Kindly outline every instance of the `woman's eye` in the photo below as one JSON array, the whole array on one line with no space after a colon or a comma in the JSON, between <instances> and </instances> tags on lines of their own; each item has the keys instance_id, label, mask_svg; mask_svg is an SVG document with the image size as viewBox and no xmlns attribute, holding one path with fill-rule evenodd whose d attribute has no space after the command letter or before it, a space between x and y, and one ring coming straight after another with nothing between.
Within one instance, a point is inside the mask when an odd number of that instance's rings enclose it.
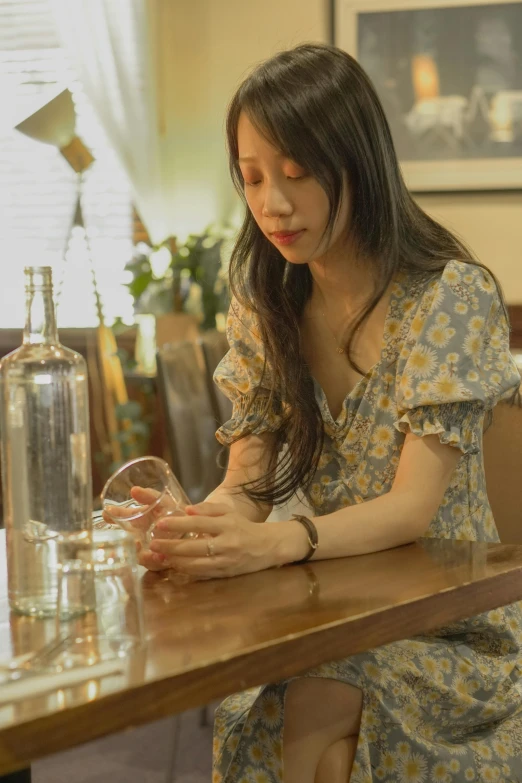
<instances>
[{"instance_id":1,"label":"woman's eye","mask_svg":"<svg viewBox=\"0 0 522 783\"><path fill-rule=\"evenodd\" d=\"M252 182L248 182L246 181L244 182L245 186L254 187L260 184L260 181Z\"/></svg>"}]
</instances>

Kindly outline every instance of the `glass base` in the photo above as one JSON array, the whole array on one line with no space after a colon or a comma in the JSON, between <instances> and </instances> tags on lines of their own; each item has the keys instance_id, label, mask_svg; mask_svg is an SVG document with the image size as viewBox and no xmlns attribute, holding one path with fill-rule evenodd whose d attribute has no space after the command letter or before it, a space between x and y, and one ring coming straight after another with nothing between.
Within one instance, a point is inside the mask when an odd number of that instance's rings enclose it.
<instances>
[{"instance_id":1,"label":"glass base","mask_svg":"<svg viewBox=\"0 0 522 783\"><path fill-rule=\"evenodd\" d=\"M35 602L34 598L24 598L26 599L9 600L10 610L17 615L31 617L39 619L48 619L55 618L57 613L56 598L51 602L47 601ZM60 620L67 621L83 616L88 612L92 610L92 606L78 606L76 607L67 607L60 615Z\"/></svg>"}]
</instances>

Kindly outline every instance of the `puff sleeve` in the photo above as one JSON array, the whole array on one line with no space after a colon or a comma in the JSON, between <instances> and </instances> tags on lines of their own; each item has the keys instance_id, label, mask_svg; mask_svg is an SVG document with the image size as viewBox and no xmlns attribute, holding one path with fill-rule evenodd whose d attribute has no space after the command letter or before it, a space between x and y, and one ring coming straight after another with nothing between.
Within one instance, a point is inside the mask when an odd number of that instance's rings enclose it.
<instances>
[{"instance_id":1,"label":"puff sleeve","mask_svg":"<svg viewBox=\"0 0 522 783\"><path fill-rule=\"evenodd\" d=\"M281 407L277 397L271 402L270 409L265 411L271 385L271 375L268 367L263 371L265 362L263 345L254 314L246 309L234 299L230 307L227 322L227 337L230 349L217 367L214 376L214 381L224 394L232 401L233 407L232 418L217 431L216 438L224 445L229 445L246 433L258 435L267 432L273 432L280 428L282 417Z\"/></svg>"},{"instance_id":2,"label":"puff sleeve","mask_svg":"<svg viewBox=\"0 0 522 783\"><path fill-rule=\"evenodd\" d=\"M430 282L422 297L398 359L396 396L398 416L395 426L400 432L411 432L418 436L437 434L442 442L456 447L464 453L477 453L480 448L484 414L500 400L511 395L520 383L520 376L509 350L509 328L494 280L486 270L472 264L453 261L448 263L440 277Z\"/></svg>"}]
</instances>

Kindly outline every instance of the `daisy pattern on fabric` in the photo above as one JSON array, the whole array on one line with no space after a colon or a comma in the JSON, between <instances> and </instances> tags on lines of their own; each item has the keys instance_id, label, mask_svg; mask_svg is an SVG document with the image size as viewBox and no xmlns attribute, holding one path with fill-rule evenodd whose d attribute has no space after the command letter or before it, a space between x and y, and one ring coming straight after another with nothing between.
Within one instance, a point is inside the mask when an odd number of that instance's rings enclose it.
<instances>
[{"instance_id":1,"label":"daisy pattern on fabric","mask_svg":"<svg viewBox=\"0 0 522 783\"><path fill-rule=\"evenodd\" d=\"M420 381L417 386L417 392L419 396L419 401L422 405L423 402L428 402L430 398L430 393L431 385L429 381Z\"/></svg>"},{"instance_id":2,"label":"daisy pattern on fabric","mask_svg":"<svg viewBox=\"0 0 522 783\"><path fill-rule=\"evenodd\" d=\"M261 768L256 768L258 769L254 769L252 779L254 783L271 783L271 775L270 778L266 771Z\"/></svg>"},{"instance_id":3,"label":"daisy pattern on fabric","mask_svg":"<svg viewBox=\"0 0 522 783\"><path fill-rule=\"evenodd\" d=\"M481 275L479 274L476 281L477 285L482 292L489 294L493 294L496 290L496 286L493 280L490 276L485 274Z\"/></svg>"},{"instance_id":4,"label":"daisy pattern on fabric","mask_svg":"<svg viewBox=\"0 0 522 783\"><path fill-rule=\"evenodd\" d=\"M438 348L442 348L446 347L455 334L455 329L437 323L429 328L427 334L427 340L434 346Z\"/></svg>"},{"instance_id":5,"label":"daisy pattern on fabric","mask_svg":"<svg viewBox=\"0 0 522 783\"><path fill-rule=\"evenodd\" d=\"M433 310L439 309L443 302L445 298L445 293L442 286L438 283L437 283L434 291L432 296L431 305Z\"/></svg>"},{"instance_id":6,"label":"daisy pattern on fabric","mask_svg":"<svg viewBox=\"0 0 522 783\"><path fill-rule=\"evenodd\" d=\"M435 783L445 783L449 780L448 771L448 765L444 762L438 762L433 768L431 774L431 780Z\"/></svg>"},{"instance_id":7,"label":"daisy pattern on fabric","mask_svg":"<svg viewBox=\"0 0 522 783\"><path fill-rule=\"evenodd\" d=\"M248 748L248 754L251 760L254 764L258 764L262 762L264 754L263 749L260 744L254 743Z\"/></svg>"},{"instance_id":8,"label":"daisy pattern on fabric","mask_svg":"<svg viewBox=\"0 0 522 783\"><path fill-rule=\"evenodd\" d=\"M446 360L450 366L451 369L454 370L458 364L460 358L458 353L454 352L452 352L448 354L447 353Z\"/></svg>"},{"instance_id":9,"label":"daisy pattern on fabric","mask_svg":"<svg viewBox=\"0 0 522 783\"><path fill-rule=\"evenodd\" d=\"M453 376L448 373L441 373L432 381L431 390L435 399L440 402L451 402L452 400L465 398L466 394L466 389L460 378Z\"/></svg>"},{"instance_id":10,"label":"daisy pattern on fabric","mask_svg":"<svg viewBox=\"0 0 522 783\"><path fill-rule=\"evenodd\" d=\"M438 358L436 352L432 349L425 345L417 344L412 350L408 362L408 372L415 378L426 378L431 376L437 367L437 362Z\"/></svg>"},{"instance_id":11,"label":"daisy pattern on fabric","mask_svg":"<svg viewBox=\"0 0 522 783\"><path fill-rule=\"evenodd\" d=\"M494 739L492 745L493 743L493 748L496 753L500 759L504 761L508 759L510 754L506 744L499 739Z\"/></svg>"},{"instance_id":12,"label":"daisy pattern on fabric","mask_svg":"<svg viewBox=\"0 0 522 783\"><path fill-rule=\"evenodd\" d=\"M456 303L455 302L454 311L459 315L465 315L468 311L468 306L465 302L461 301L460 301Z\"/></svg>"},{"instance_id":13,"label":"daisy pattern on fabric","mask_svg":"<svg viewBox=\"0 0 522 783\"><path fill-rule=\"evenodd\" d=\"M371 438L371 440L373 447L370 452L370 455L380 460L388 456L389 452L394 440L394 433L392 427L388 425L381 425L376 429Z\"/></svg>"},{"instance_id":14,"label":"daisy pattern on fabric","mask_svg":"<svg viewBox=\"0 0 522 783\"><path fill-rule=\"evenodd\" d=\"M461 275L455 267L449 267L451 268L446 268L445 273L445 279L449 285L455 285L461 281Z\"/></svg>"},{"instance_id":15,"label":"daisy pattern on fabric","mask_svg":"<svg viewBox=\"0 0 522 783\"><path fill-rule=\"evenodd\" d=\"M401 760L399 771L399 779L400 783L424 783L427 778L427 770L428 770L426 758L422 755L418 753L413 753L406 758Z\"/></svg>"},{"instance_id":16,"label":"daisy pattern on fabric","mask_svg":"<svg viewBox=\"0 0 522 783\"><path fill-rule=\"evenodd\" d=\"M390 336L393 336L397 334L401 325L401 321L397 319L393 318L389 318L388 321L388 332Z\"/></svg>"},{"instance_id":17,"label":"daisy pattern on fabric","mask_svg":"<svg viewBox=\"0 0 522 783\"><path fill-rule=\"evenodd\" d=\"M485 321L484 317L480 316L474 316L469 319L468 325L468 332L475 332L479 333L483 331L485 325Z\"/></svg>"},{"instance_id":18,"label":"daisy pattern on fabric","mask_svg":"<svg viewBox=\"0 0 522 783\"><path fill-rule=\"evenodd\" d=\"M279 725L282 719L282 709L280 699L274 694L269 693L264 695L261 705L261 721L268 729L273 728Z\"/></svg>"},{"instance_id":19,"label":"daisy pattern on fabric","mask_svg":"<svg viewBox=\"0 0 522 783\"><path fill-rule=\"evenodd\" d=\"M401 762L405 759L409 758L411 754L411 745L407 742L403 741L398 743L396 747L396 751L398 758Z\"/></svg>"},{"instance_id":20,"label":"daisy pattern on fabric","mask_svg":"<svg viewBox=\"0 0 522 783\"><path fill-rule=\"evenodd\" d=\"M387 448L391 446L394 440L394 431L392 427L388 425L381 425L376 427L373 434L372 433L371 442L377 444L384 446Z\"/></svg>"},{"instance_id":21,"label":"daisy pattern on fabric","mask_svg":"<svg viewBox=\"0 0 522 783\"><path fill-rule=\"evenodd\" d=\"M441 312L439 313L438 313L435 319L436 324L440 326L445 327L449 326L451 322L451 318L449 314L445 312Z\"/></svg>"},{"instance_id":22,"label":"daisy pattern on fabric","mask_svg":"<svg viewBox=\"0 0 522 783\"><path fill-rule=\"evenodd\" d=\"M397 758L395 754L389 751L382 755L381 765L385 772L389 775L393 773L397 770Z\"/></svg>"},{"instance_id":23,"label":"daisy pattern on fabric","mask_svg":"<svg viewBox=\"0 0 522 783\"><path fill-rule=\"evenodd\" d=\"M393 403L391 396L388 394L381 394L377 401L377 405L380 410L385 411L391 411Z\"/></svg>"},{"instance_id":24,"label":"daisy pattern on fabric","mask_svg":"<svg viewBox=\"0 0 522 783\"><path fill-rule=\"evenodd\" d=\"M473 361L477 366L480 362L483 342L481 333L471 332L464 338L463 349L465 354L473 359Z\"/></svg>"}]
</instances>

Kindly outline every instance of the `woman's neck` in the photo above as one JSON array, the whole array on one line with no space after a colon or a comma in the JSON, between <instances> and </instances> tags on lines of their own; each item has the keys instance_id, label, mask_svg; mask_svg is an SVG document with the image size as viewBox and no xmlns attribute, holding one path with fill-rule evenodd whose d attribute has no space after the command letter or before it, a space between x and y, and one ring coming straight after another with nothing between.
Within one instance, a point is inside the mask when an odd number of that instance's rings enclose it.
<instances>
[{"instance_id":1,"label":"woman's neck","mask_svg":"<svg viewBox=\"0 0 522 783\"><path fill-rule=\"evenodd\" d=\"M374 280L371 267L367 261L363 262L353 252L347 251L342 254L338 253L329 255L308 263L313 282L312 300L317 298L324 307L335 307L340 303L344 304L342 308L352 312L361 310L368 301L374 290Z\"/></svg>"}]
</instances>

